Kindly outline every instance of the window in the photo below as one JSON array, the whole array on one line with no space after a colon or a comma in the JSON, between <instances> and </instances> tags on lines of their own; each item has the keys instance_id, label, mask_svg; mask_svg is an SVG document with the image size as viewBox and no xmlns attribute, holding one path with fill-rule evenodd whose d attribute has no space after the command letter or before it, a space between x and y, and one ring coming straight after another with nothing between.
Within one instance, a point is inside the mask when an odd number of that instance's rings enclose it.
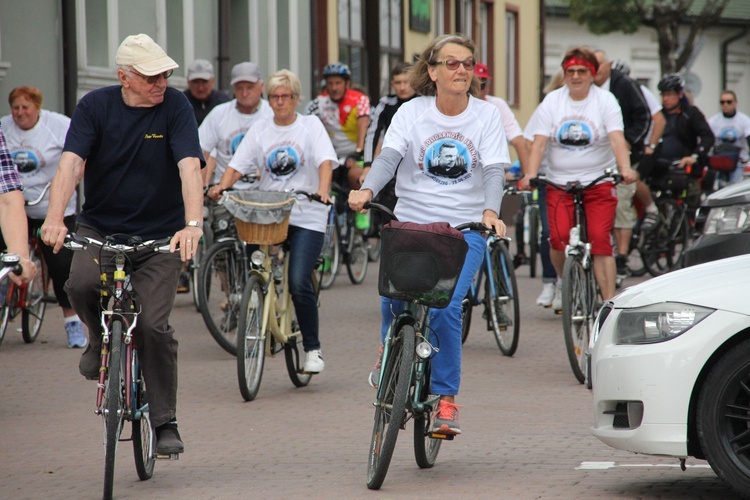
<instances>
[{"instance_id":1,"label":"window","mask_svg":"<svg viewBox=\"0 0 750 500\"><path fill-rule=\"evenodd\" d=\"M340 61L347 64L351 68L353 82L361 84L366 81L365 52L363 21L363 0L338 0L339 56ZM383 23L387 23L387 19Z\"/></svg>"},{"instance_id":2,"label":"window","mask_svg":"<svg viewBox=\"0 0 750 500\"><path fill-rule=\"evenodd\" d=\"M485 0L480 5L479 30L480 38L477 45L479 61L487 64L491 75L495 75L494 58L494 24L493 5L492 1Z\"/></svg>"},{"instance_id":3,"label":"window","mask_svg":"<svg viewBox=\"0 0 750 500\"><path fill-rule=\"evenodd\" d=\"M403 9L402 0L380 0L379 22L380 58L380 86L379 84L380 95L385 95L390 93L390 70L399 62L404 60L402 37L403 13Z\"/></svg>"},{"instance_id":4,"label":"window","mask_svg":"<svg viewBox=\"0 0 750 500\"><path fill-rule=\"evenodd\" d=\"M446 4L446 0L435 0L434 5L434 12L436 35L442 35L450 32L449 15L450 6Z\"/></svg>"},{"instance_id":5,"label":"window","mask_svg":"<svg viewBox=\"0 0 750 500\"><path fill-rule=\"evenodd\" d=\"M510 5L506 5L506 86L507 92L506 99L509 105L518 105L519 101L519 71L518 18L518 8Z\"/></svg>"},{"instance_id":6,"label":"window","mask_svg":"<svg viewBox=\"0 0 750 500\"><path fill-rule=\"evenodd\" d=\"M456 19L457 31L458 32L463 34L469 38L473 39L473 25L474 21L473 10L473 0L458 0L456 5L457 15Z\"/></svg>"}]
</instances>

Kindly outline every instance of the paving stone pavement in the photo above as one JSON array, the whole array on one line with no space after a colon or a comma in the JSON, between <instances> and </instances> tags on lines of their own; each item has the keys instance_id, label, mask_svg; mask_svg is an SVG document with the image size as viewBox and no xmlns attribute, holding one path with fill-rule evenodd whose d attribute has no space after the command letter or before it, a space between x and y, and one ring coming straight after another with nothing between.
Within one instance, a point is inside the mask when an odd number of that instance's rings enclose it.
<instances>
[{"instance_id":1,"label":"paving stone pavement","mask_svg":"<svg viewBox=\"0 0 750 500\"><path fill-rule=\"evenodd\" d=\"M116 459L115 498L213 499L240 498L356 498L379 499L410 498L629 498L664 499L733 498L732 492L703 461L691 460L683 473L674 459L637 455L608 448L588 432L592 417L591 393L573 378L565 353L560 318L534 304L542 282L528 277L528 267L519 268L522 310L522 324L519 349L513 358L502 357L477 309L464 351L462 389L460 394L462 435L442 446L435 468L420 470L413 459L411 424L400 436L385 483L378 492L365 488L367 449L372 423L373 390L365 382L377 354L379 315L376 266L372 267L363 286L350 285L344 270L331 290L322 292L321 333L326 369L305 388L295 389L289 381L282 356L267 360L258 399L245 404L239 394L235 361L212 340L188 295L178 295L172 319L180 341L178 419L186 450L179 461L158 461L152 480L139 481L134 468L131 442L121 442ZM37 343L25 345L18 331L20 320L12 323L0 350L0 499L100 498L103 472L102 423L94 414L95 384L80 377L77 366L80 350L67 350L59 307L50 307Z\"/></svg>"}]
</instances>

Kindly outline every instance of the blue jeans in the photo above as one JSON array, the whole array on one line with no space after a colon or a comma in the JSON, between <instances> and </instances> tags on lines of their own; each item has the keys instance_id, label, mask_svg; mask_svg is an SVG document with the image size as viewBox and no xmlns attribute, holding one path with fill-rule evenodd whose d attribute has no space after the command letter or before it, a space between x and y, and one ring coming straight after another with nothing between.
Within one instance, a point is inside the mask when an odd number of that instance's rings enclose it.
<instances>
[{"instance_id":1,"label":"blue jeans","mask_svg":"<svg viewBox=\"0 0 750 500\"><path fill-rule=\"evenodd\" d=\"M304 351L320 349L319 332L319 321L317 299L311 279L314 270L324 242L324 233L289 225L288 238L290 255L288 276L290 291L300 329L302 334Z\"/></svg>"},{"instance_id":2,"label":"blue jeans","mask_svg":"<svg viewBox=\"0 0 750 500\"><path fill-rule=\"evenodd\" d=\"M431 342L441 350L432 360L431 367L431 393L438 395L457 395L459 390L461 373L462 337L462 309L461 304L468 291L472 281L484 258L486 239L476 232L466 232L465 238L469 246L469 250L450 304L445 309L431 309L430 326L433 332ZM381 341L383 341L392 321L403 309L404 302L381 297Z\"/></svg>"},{"instance_id":3,"label":"blue jeans","mask_svg":"<svg viewBox=\"0 0 750 500\"><path fill-rule=\"evenodd\" d=\"M550 254L549 234L550 234L548 213L547 208L546 194L547 186L541 184L538 188L538 200L542 230L541 234L540 253L542 265L542 281L545 283L555 283L557 279L557 273L551 261Z\"/></svg>"}]
</instances>

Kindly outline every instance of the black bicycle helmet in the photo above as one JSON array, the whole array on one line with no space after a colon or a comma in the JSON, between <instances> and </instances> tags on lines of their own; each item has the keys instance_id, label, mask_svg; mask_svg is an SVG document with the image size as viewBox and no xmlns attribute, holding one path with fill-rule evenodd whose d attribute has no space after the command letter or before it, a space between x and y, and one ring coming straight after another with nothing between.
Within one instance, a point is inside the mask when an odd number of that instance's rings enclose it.
<instances>
[{"instance_id":1,"label":"black bicycle helmet","mask_svg":"<svg viewBox=\"0 0 750 500\"><path fill-rule=\"evenodd\" d=\"M625 75L629 75L631 71L630 66L624 61L620 59L615 59L611 61L611 68Z\"/></svg>"},{"instance_id":2,"label":"black bicycle helmet","mask_svg":"<svg viewBox=\"0 0 750 500\"><path fill-rule=\"evenodd\" d=\"M684 79L678 74L673 73L664 75L658 84L658 90L661 92L668 91L681 92L684 87Z\"/></svg>"},{"instance_id":3,"label":"black bicycle helmet","mask_svg":"<svg viewBox=\"0 0 750 500\"><path fill-rule=\"evenodd\" d=\"M351 79L352 74L350 68L345 64L340 62L336 62L328 65L324 67L323 72L323 77L337 76L342 77L346 79Z\"/></svg>"}]
</instances>

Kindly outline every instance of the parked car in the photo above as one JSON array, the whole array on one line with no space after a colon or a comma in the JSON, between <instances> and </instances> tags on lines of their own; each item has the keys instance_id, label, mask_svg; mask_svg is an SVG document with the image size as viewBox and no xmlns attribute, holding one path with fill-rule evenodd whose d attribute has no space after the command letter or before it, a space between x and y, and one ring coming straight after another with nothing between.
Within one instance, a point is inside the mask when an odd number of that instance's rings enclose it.
<instances>
[{"instance_id":1,"label":"parked car","mask_svg":"<svg viewBox=\"0 0 750 500\"><path fill-rule=\"evenodd\" d=\"M711 194L703 204L696 219L696 229L700 231L700 235L689 249L684 253L682 266L686 267L719 259L750 253L750 179L746 179L737 183L730 185Z\"/></svg>"},{"instance_id":2,"label":"parked car","mask_svg":"<svg viewBox=\"0 0 750 500\"><path fill-rule=\"evenodd\" d=\"M743 255L679 270L628 288L604 305L594 325L588 372L594 398L594 423L591 430L596 437L613 448L645 454L672 456L682 460L691 457L706 459L718 476L744 495L750 494L750 299L750 255Z\"/></svg>"}]
</instances>

